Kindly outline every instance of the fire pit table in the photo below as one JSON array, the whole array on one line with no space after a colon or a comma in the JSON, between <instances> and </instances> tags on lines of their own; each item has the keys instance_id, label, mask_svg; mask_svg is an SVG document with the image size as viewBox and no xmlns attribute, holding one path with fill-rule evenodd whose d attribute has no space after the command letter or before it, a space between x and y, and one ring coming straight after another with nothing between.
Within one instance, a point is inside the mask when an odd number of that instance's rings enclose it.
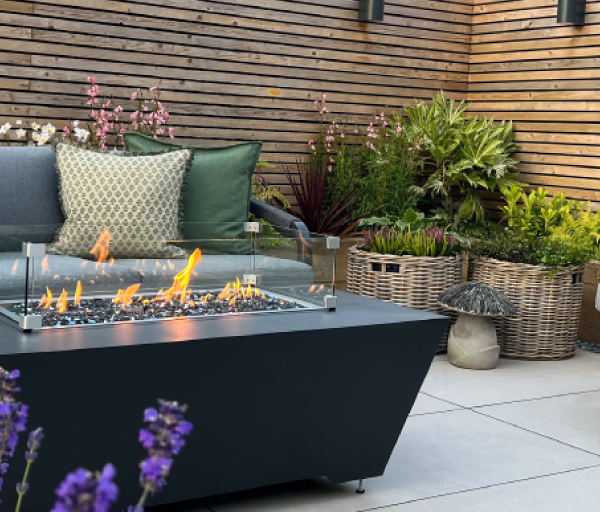
<instances>
[{"instance_id":1,"label":"fire pit table","mask_svg":"<svg viewBox=\"0 0 600 512\"><path fill-rule=\"evenodd\" d=\"M333 283L315 282L312 276L323 276L323 258L328 259L327 240L315 237L299 243L311 245L313 258L299 262L297 246L255 246L250 255L215 254L214 264L205 249L200 263L194 245L189 245L188 259L153 264L155 272L138 273L142 260L128 264L121 260L86 263L107 281L91 283L90 274L67 274L72 262L34 252L41 248L25 244L21 253L5 252L0 260L0 287L5 314L0 318L0 359L2 367L21 370L20 399L30 406L29 427L44 426L46 437L31 477L23 512L38 512L52 508L54 490L65 475L79 466L97 470L110 461L118 468L119 511L139 497L138 465L145 452L137 441L143 410L160 398L182 401L191 407L186 417L196 425L183 452L177 457L167 486L150 504L163 504L325 475L333 484L382 475L448 323L447 318L340 292L333 311ZM24 458L16 455L4 483L3 506L14 509L14 486L23 469ZM247 262L224 283L233 263L221 267L223 259L240 256ZM28 298L16 298L13 292L27 266ZM20 315L41 317L42 327L29 324ZM169 302L164 322L148 312L162 309ZM14 262L1 264L15 257L19 262L13 274ZM201 271L210 262L211 273ZM313 250L320 243L324 250Z\"/></svg>"}]
</instances>

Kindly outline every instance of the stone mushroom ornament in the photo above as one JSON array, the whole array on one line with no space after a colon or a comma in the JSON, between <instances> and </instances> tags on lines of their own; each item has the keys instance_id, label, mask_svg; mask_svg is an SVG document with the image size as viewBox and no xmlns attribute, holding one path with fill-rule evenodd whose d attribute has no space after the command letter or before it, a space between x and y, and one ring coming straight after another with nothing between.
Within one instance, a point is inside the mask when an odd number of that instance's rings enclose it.
<instances>
[{"instance_id":1,"label":"stone mushroom ornament","mask_svg":"<svg viewBox=\"0 0 600 512\"><path fill-rule=\"evenodd\" d=\"M473 369L492 369L496 367L498 362L500 347L497 342L497 335L493 321L493 317L508 316L516 314L516 307L501 291L481 283L466 282L449 288L440 295L438 301L443 307L460 313L456 322L451 328L448 339L448 358L453 365L464 368Z\"/></svg>"}]
</instances>

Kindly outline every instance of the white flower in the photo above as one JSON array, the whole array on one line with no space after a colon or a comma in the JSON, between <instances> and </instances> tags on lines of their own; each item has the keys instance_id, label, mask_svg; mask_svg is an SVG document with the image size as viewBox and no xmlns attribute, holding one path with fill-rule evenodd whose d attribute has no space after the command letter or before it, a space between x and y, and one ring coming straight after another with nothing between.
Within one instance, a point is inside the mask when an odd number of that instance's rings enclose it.
<instances>
[{"instance_id":1,"label":"white flower","mask_svg":"<svg viewBox=\"0 0 600 512\"><path fill-rule=\"evenodd\" d=\"M22 125L22 121L20 120L16 120L16 125Z\"/></svg>"},{"instance_id":2,"label":"white flower","mask_svg":"<svg viewBox=\"0 0 600 512\"><path fill-rule=\"evenodd\" d=\"M33 141L29 141L27 145L30 146L35 146L35 143Z\"/></svg>"},{"instance_id":3,"label":"white flower","mask_svg":"<svg viewBox=\"0 0 600 512\"><path fill-rule=\"evenodd\" d=\"M38 146L40 146L44 145L48 141L48 137L44 135L43 135L39 138L38 142Z\"/></svg>"},{"instance_id":4,"label":"white flower","mask_svg":"<svg viewBox=\"0 0 600 512\"><path fill-rule=\"evenodd\" d=\"M21 128L22 129L17 130L17 136L19 139L22 138L26 136L26 132L25 130Z\"/></svg>"},{"instance_id":5,"label":"white flower","mask_svg":"<svg viewBox=\"0 0 600 512\"><path fill-rule=\"evenodd\" d=\"M34 122L33 122L31 126L31 129L34 130L38 130L40 127L41 126Z\"/></svg>"},{"instance_id":6,"label":"white flower","mask_svg":"<svg viewBox=\"0 0 600 512\"><path fill-rule=\"evenodd\" d=\"M8 122L0 127L0 135L2 135L7 134L11 127L11 126Z\"/></svg>"},{"instance_id":7,"label":"white flower","mask_svg":"<svg viewBox=\"0 0 600 512\"><path fill-rule=\"evenodd\" d=\"M72 121L72 126L73 128L77 128L80 122L79 120L74 120L76 121Z\"/></svg>"},{"instance_id":8,"label":"white flower","mask_svg":"<svg viewBox=\"0 0 600 512\"><path fill-rule=\"evenodd\" d=\"M42 136L40 133L36 132L34 132L33 134L32 132L32 137L33 141L38 142Z\"/></svg>"},{"instance_id":9,"label":"white flower","mask_svg":"<svg viewBox=\"0 0 600 512\"><path fill-rule=\"evenodd\" d=\"M47 125L42 126L41 130L49 136L54 134L56 130L56 129L52 124L48 123Z\"/></svg>"},{"instance_id":10,"label":"white flower","mask_svg":"<svg viewBox=\"0 0 600 512\"><path fill-rule=\"evenodd\" d=\"M76 128L75 127L74 132L74 133L78 141L82 142L86 142L90 134L90 132L84 129Z\"/></svg>"}]
</instances>

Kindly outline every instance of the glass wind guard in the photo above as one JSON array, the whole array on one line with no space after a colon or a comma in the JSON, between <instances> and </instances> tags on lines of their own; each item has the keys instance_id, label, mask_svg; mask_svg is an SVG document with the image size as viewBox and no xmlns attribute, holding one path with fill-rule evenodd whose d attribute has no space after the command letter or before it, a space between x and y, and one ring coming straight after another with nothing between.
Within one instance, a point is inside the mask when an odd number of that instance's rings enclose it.
<instances>
[{"instance_id":1,"label":"glass wind guard","mask_svg":"<svg viewBox=\"0 0 600 512\"><path fill-rule=\"evenodd\" d=\"M11 232L4 228L0 233L0 312L14 320L25 311L26 268L27 259L22 252L22 242L40 243L45 255L29 259L30 272L27 285L28 314L38 317L42 328L70 327L180 318L201 318L236 314L302 311L324 308L324 296L333 294L334 251L326 248L326 238L275 226L262 230L254 224L190 223L180 225L177 237L164 237L164 226L124 224L110 225L19 226Z\"/></svg>"}]
</instances>

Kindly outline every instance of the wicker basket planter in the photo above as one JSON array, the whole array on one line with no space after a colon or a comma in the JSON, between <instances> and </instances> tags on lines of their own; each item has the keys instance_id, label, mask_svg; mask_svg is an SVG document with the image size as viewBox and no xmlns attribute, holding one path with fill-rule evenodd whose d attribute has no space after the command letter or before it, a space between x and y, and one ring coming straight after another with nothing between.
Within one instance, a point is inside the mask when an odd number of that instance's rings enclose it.
<instances>
[{"instance_id":1,"label":"wicker basket planter","mask_svg":"<svg viewBox=\"0 0 600 512\"><path fill-rule=\"evenodd\" d=\"M383 255L366 251L354 245L349 251L347 285L347 291L357 294L399 304L404 306L449 316L455 319L457 315L441 307L437 301L440 294L448 288L462 282L463 259L461 255L444 257L426 257ZM440 345L438 353L445 352L447 345L447 332Z\"/></svg>"},{"instance_id":2,"label":"wicker basket planter","mask_svg":"<svg viewBox=\"0 0 600 512\"><path fill-rule=\"evenodd\" d=\"M533 265L512 263L486 258L474 258L470 265L469 280L486 284L502 290L505 294L517 307L516 316L494 319L502 356L513 358L535 360L561 360L574 356L577 341L583 289L583 267L576 267L558 272L553 278L549 278L549 272L541 267Z\"/></svg>"}]
</instances>

